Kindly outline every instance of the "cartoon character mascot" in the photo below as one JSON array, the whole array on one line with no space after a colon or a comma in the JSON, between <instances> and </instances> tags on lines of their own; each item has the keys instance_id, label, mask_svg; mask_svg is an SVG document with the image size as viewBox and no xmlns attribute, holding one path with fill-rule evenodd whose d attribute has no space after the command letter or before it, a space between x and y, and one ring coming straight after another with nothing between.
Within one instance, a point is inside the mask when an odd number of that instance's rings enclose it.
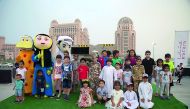
<instances>
[{"instance_id":1,"label":"cartoon character mascot","mask_svg":"<svg viewBox=\"0 0 190 109\"><path fill-rule=\"evenodd\" d=\"M57 54L59 54L63 57L61 58L64 58L64 53L66 50L69 54L70 58L71 58L71 48L73 43L73 39L71 37L67 36L58 36L57 43Z\"/></svg>"},{"instance_id":2,"label":"cartoon character mascot","mask_svg":"<svg viewBox=\"0 0 190 109\"><path fill-rule=\"evenodd\" d=\"M20 50L17 57L16 58L16 63L20 63L18 62L22 60L23 62L24 60L24 66L27 70L26 74L24 75L26 76L25 79L24 92L28 94L31 94L32 92L32 84L33 78L34 66L33 66L34 64L32 60L32 56L34 52L33 51L33 41L31 37L26 35L21 37L19 42L16 43L16 47L20 49Z\"/></svg>"},{"instance_id":3,"label":"cartoon character mascot","mask_svg":"<svg viewBox=\"0 0 190 109\"><path fill-rule=\"evenodd\" d=\"M34 39L34 47L35 51L33 56L32 57L33 62L34 60L35 65L34 74L33 85L32 94L36 96L37 90L37 86L36 82L37 74L39 71L42 71L43 75L45 78L45 93L44 97L51 96L52 96L53 91L52 84L51 74L53 69L52 67L53 65L51 57L50 47L51 49L53 42L49 35L43 34L38 34Z\"/></svg>"}]
</instances>

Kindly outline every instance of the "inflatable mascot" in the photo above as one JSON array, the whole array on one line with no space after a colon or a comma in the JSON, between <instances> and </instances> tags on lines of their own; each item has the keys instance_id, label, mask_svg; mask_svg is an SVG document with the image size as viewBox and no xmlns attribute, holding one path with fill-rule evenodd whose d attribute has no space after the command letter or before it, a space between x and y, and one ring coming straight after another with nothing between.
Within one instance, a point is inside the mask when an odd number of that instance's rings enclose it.
<instances>
[{"instance_id":1,"label":"inflatable mascot","mask_svg":"<svg viewBox=\"0 0 190 109\"><path fill-rule=\"evenodd\" d=\"M71 58L71 48L73 44L73 39L71 37L67 36L58 36L57 43L57 54L60 54L62 56L62 60L64 57L64 53L66 50L69 54L70 58Z\"/></svg>"},{"instance_id":2,"label":"inflatable mascot","mask_svg":"<svg viewBox=\"0 0 190 109\"><path fill-rule=\"evenodd\" d=\"M26 75L24 76L26 76L25 80L24 91L25 93L30 94L32 93L32 84L33 78L34 68L34 64L32 60L32 56L34 52L33 51L33 41L31 37L26 35L27 36L22 36L20 39L20 41L16 43L16 47L20 49L20 50L17 57L16 58L16 63L20 63L18 62L22 60L24 61L24 66L27 70Z\"/></svg>"},{"instance_id":3,"label":"inflatable mascot","mask_svg":"<svg viewBox=\"0 0 190 109\"><path fill-rule=\"evenodd\" d=\"M45 95L44 95L45 97L50 96L52 96L53 91L52 84L51 73L53 69L52 67L53 65L51 57L50 47L51 49L53 42L49 35L43 34L38 34L34 39L34 49L35 49L33 57L32 55L32 60L33 60L35 65L34 74L33 85L32 94L36 96L37 90L36 82L37 74L40 70L45 78Z\"/></svg>"}]
</instances>

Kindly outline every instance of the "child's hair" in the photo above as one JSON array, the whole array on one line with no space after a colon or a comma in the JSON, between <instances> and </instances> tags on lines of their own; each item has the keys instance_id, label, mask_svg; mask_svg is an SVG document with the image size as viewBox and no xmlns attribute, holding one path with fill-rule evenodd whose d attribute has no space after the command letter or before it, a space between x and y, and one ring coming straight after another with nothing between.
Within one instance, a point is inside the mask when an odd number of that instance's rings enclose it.
<instances>
[{"instance_id":1,"label":"child's hair","mask_svg":"<svg viewBox=\"0 0 190 109\"><path fill-rule=\"evenodd\" d=\"M166 55L165 53L165 58L171 58L171 54L167 53Z\"/></svg>"},{"instance_id":2,"label":"child's hair","mask_svg":"<svg viewBox=\"0 0 190 109\"><path fill-rule=\"evenodd\" d=\"M148 49L145 53L145 54L150 53L151 53Z\"/></svg>"},{"instance_id":3,"label":"child's hair","mask_svg":"<svg viewBox=\"0 0 190 109\"><path fill-rule=\"evenodd\" d=\"M160 60L163 64L163 61L160 57L156 62L158 66L158 62L159 64Z\"/></svg>"},{"instance_id":4,"label":"child's hair","mask_svg":"<svg viewBox=\"0 0 190 109\"><path fill-rule=\"evenodd\" d=\"M66 59L66 58L70 60L70 57L68 56L64 56L64 59Z\"/></svg>"},{"instance_id":5,"label":"child's hair","mask_svg":"<svg viewBox=\"0 0 190 109\"><path fill-rule=\"evenodd\" d=\"M134 57L136 57L136 53L134 49L131 49L129 52L128 57L130 58L131 57L130 52L133 51L134 53Z\"/></svg>"},{"instance_id":6,"label":"child's hair","mask_svg":"<svg viewBox=\"0 0 190 109\"><path fill-rule=\"evenodd\" d=\"M16 74L16 76L20 76L18 77L22 78L22 75L20 74Z\"/></svg>"},{"instance_id":7,"label":"child's hair","mask_svg":"<svg viewBox=\"0 0 190 109\"><path fill-rule=\"evenodd\" d=\"M63 52L69 54L69 52L67 51L65 51Z\"/></svg>"},{"instance_id":8,"label":"child's hair","mask_svg":"<svg viewBox=\"0 0 190 109\"><path fill-rule=\"evenodd\" d=\"M24 66L24 61L22 60L18 62L20 63L18 64L22 63Z\"/></svg>"},{"instance_id":9,"label":"child's hair","mask_svg":"<svg viewBox=\"0 0 190 109\"><path fill-rule=\"evenodd\" d=\"M104 52L108 53L107 52L106 50L102 50L102 54Z\"/></svg>"},{"instance_id":10,"label":"child's hair","mask_svg":"<svg viewBox=\"0 0 190 109\"><path fill-rule=\"evenodd\" d=\"M114 86L115 86L119 85L121 88L121 84L120 81L116 80L115 82L114 80Z\"/></svg>"},{"instance_id":11,"label":"child's hair","mask_svg":"<svg viewBox=\"0 0 190 109\"><path fill-rule=\"evenodd\" d=\"M126 61L130 61L130 59L126 58L125 61L126 63Z\"/></svg>"},{"instance_id":12,"label":"child's hair","mask_svg":"<svg viewBox=\"0 0 190 109\"><path fill-rule=\"evenodd\" d=\"M110 52L112 51L107 51L106 50L108 58L112 53Z\"/></svg>"},{"instance_id":13,"label":"child's hair","mask_svg":"<svg viewBox=\"0 0 190 109\"><path fill-rule=\"evenodd\" d=\"M62 59L62 56L61 55L57 55L56 58L57 59Z\"/></svg>"},{"instance_id":14,"label":"child's hair","mask_svg":"<svg viewBox=\"0 0 190 109\"><path fill-rule=\"evenodd\" d=\"M38 69L37 74L42 73L42 76L43 74L42 70L39 70Z\"/></svg>"},{"instance_id":15,"label":"child's hair","mask_svg":"<svg viewBox=\"0 0 190 109\"><path fill-rule=\"evenodd\" d=\"M140 56L136 58L136 61L140 60L141 61L142 60Z\"/></svg>"},{"instance_id":16,"label":"child's hair","mask_svg":"<svg viewBox=\"0 0 190 109\"><path fill-rule=\"evenodd\" d=\"M124 68L125 71L127 69L131 70L131 66L129 65L125 65Z\"/></svg>"},{"instance_id":17,"label":"child's hair","mask_svg":"<svg viewBox=\"0 0 190 109\"><path fill-rule=\"evenodd\" d=\"M86 59L84 58L82 58L81 57L80 62L85 61L86 63Z\"/></svg>"},{"instance_id":18,"label":"child's hair","mask_svg":"<svg viewBox=\"0 0 190 109\"><path fill-rule=\"evenodd\" d=\"M111 62L112 64L112 60L110 59L109 59L105 62L108 63L106 62Z\"/></svg>"},{"instance_id":19,"label":"child's hair","mask_svg":"<svg viewBox=\"0 0 190 109\"><path fill-rule=\"evenodd\" d=\"M116 54L120 52L118 50L114 50L113 53L114 58Z\"/></svg>"},{"instance_id":20,"label":"child's hair","mask_svg":"<svg viewBox=\"0 0 190 109\"><path fill-rule=\"evenodd\" d=\"M103 80L99 80L99 83L102 82L105 84L105 81Z\"/></svg>"},{"instance_id":21,"label":"child's hair","mask_svg":"<svg viewBox=\"0 0 190 109\"><path fill-rule=\"evenodd\" d=\"M115 65L119 65L121 68L121 65L118 61Z\"/></svg>"},{"instance_id":22,"label":"child's hair","mask_svg":"<svg viewBox=\"0 0 190 109\"><path fill-rule=\"evenodd\" d=\"M90 85L89 81L85 80L83 82L82 80L82 85L87 84L88 84L88 87L90 87Z\"/></svg>"},{"instance_id":23,"label":"child's hair","mask_svg":"<svg viewBox=\"0 0 190 109\"><path fill-rule=\"evenodd\" d=\"M162 68L163 68L164 71L165 69L166 68L168 67L169 69L169 65L168 64L164 64Z\"/></svg>"}]
</instances>

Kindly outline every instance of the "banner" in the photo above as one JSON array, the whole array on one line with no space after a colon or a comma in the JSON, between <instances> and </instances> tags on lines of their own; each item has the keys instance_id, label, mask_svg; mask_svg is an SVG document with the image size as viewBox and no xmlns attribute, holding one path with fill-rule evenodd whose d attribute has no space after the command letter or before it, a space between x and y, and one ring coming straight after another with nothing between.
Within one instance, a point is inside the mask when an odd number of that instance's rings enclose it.
<instances>
[{"instance_id":1,"label":"banner","mask_svg":"<svg viewBox=\"0 0 190 109\"><path fill-rule=\"evenodd\" d=\"M183 66L186 67L187 67L188 63L188 55L189 39L189 31L175 31L175 36L174 51L174 58L175 66L180 65L178 64L183 63Z\"/></svg>"}]
</instances>

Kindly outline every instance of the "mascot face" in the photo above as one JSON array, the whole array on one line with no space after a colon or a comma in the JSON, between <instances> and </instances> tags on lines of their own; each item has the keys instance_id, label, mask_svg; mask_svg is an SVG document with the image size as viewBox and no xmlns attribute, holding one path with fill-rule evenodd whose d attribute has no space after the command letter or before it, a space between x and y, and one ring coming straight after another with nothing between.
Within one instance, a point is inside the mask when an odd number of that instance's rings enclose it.
<instances>
[{"instance_id":1,"label":"mascot face","mask_svg":"<svg viewBox=\"0 0 190 109\"><path fill-rule=\"evenodd\" d=\"M52 40L48 35L44 34L38 34L34 39L34 46L39 49L50 49L52 45L53 41L52 43Z\"/></svg>"},{"instance_id":2,"label":"mascot face","mask_svg":"<svg viewBox=\"0 0 190 109\"><path fill-rule=\"evenodd\" d=\"M16 47L18 48L25 49L32 49L33 47L33 41L31 37L26 35L21 37L19 42L16 43Z\"/></svg>"},{"instance_id":3,"label":"mascot face","mask_svg":"<svg viewBox=\"0 0 190 109\"><path fill-rule=\"evenodd\" d=\"M71 49L71 47L73 43L73 39L71 37L67 36L59 36L57 40L57 46L62 52L66 51L70 51Z\"/></svg>"}]
</instances>

